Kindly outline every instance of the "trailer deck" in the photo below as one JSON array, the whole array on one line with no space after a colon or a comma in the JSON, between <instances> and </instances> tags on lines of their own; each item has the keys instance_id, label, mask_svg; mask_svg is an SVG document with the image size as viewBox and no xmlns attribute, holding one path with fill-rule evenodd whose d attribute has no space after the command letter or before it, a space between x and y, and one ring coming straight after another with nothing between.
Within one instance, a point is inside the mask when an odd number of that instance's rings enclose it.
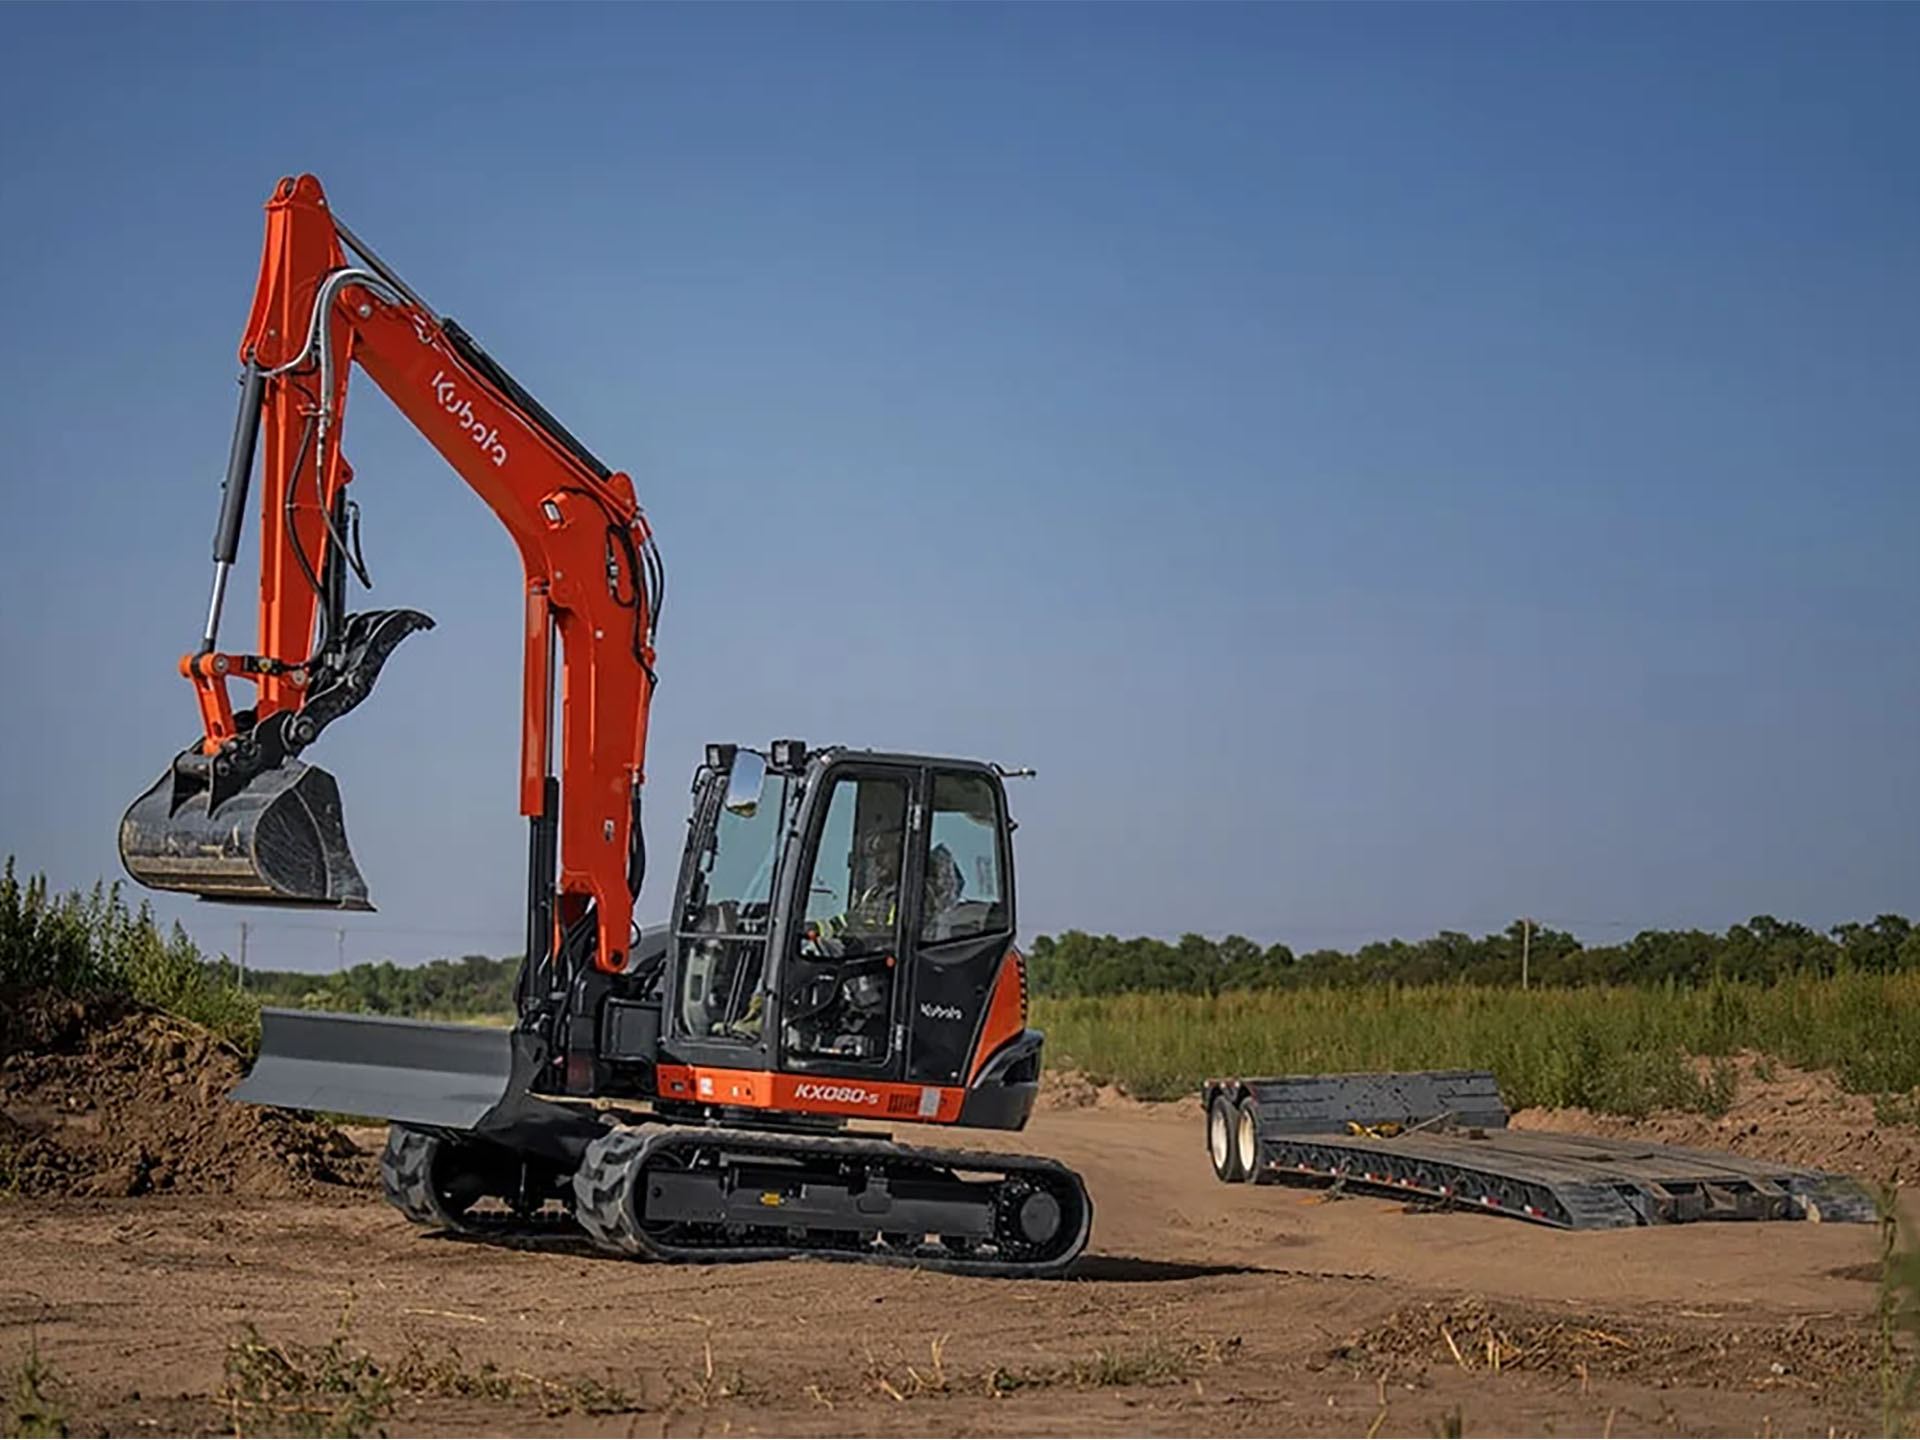
<instances>
[{"instance_id":1,"label":"trailer deck","mask_svg":"<svg viewBox=\"0 0 1920 1440\"><path fill-rule=\"evenodd\" d=\"M1428 1199L1442 1206L1476 1209L1566 1229L1600 1229L1719 1220L1872 1223L1878 1216L1872 1197L1851 1177L1763 1160L1642 1141L1509 1129L1509 1113L1490 1071L1447 1071L1352 1075L1293 1076L1211 1080L1203 1091L1215 1175L1227 1182L1315 1184Z\"/></svg>"}]
</instances>

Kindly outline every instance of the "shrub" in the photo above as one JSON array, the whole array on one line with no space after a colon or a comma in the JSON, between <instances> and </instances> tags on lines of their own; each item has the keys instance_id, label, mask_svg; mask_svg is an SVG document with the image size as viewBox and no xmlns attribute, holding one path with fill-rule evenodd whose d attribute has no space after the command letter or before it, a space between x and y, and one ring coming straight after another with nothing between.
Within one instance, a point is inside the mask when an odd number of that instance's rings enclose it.
<instances>
[{"instance_id":1,"label":"shrub","mask_svg":"<svg viewBox=\"0 0 1920 1440\"><path fill-rule=\"evenodd\" d=\"M128 908L117 886L95 885L90 892L52 896L43 875L20 881L11 855L0 873L0 985L45 990L76 996L120 996L205 1026L249 1057L257 1050L258 1004L237 986L235 975L223 962L209 962L177 923L164 934L144 902L136 912Z\"/></svg>"}]
</instances>

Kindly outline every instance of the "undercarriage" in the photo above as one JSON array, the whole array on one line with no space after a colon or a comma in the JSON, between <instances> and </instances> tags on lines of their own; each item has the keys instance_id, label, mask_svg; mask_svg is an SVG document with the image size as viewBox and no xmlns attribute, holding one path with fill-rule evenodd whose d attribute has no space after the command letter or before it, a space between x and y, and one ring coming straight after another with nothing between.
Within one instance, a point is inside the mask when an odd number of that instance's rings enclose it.
<instances>
[{"instance_id":1,"label":"undercarriage","mask_svg":"<svg viewBox=\"0 0 1920 1440\"><path fill-rule=\"evenodd\" d=\"M789 1133L651 1122L613 1126L588 1145L577 1166L511 1151L465 1134L393 1125L381 1165L387 1199L416 1225L505 1241L578 1235L605 1252L635 1259L713 1263L816 1256L996 1277L1057 1278L1077 1259L1090 1234L1092 1204L1081 1179L1063 1165L1040 1157L905 1145L884 1136Z\"/></svg>"}]
</instances>

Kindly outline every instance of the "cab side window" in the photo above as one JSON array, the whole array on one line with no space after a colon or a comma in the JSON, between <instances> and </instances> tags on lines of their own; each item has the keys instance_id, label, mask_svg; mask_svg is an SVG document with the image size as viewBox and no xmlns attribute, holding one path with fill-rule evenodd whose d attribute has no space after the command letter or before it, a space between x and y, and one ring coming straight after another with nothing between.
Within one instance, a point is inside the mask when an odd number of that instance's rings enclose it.
<instances>
[{"instance_id":1,"label":"cab side window","mask_svg":"<svg viewBox=\"0 0 1920 1440\"><path fill-rule=\"evenodd\" d=\"M935 773L929 817L920 942L934 944L992 934L1007 927L1003 863L1003 826L994 786L981 775Z\"/></svg>"}]
</instances>

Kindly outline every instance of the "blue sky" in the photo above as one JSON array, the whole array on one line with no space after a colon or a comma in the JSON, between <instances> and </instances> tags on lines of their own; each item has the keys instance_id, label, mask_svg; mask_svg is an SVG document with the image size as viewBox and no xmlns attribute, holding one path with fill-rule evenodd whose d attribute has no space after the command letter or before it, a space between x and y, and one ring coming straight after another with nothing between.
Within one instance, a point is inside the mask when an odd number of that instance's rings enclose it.
<instances>
[{"instance_id":1,"label":"blue sky","mask_svg":"<svg viewBox=\"0 0 1920 1440\"><path fill-rule=\"evenodd\" d=\"M1039 770L1015 786L1023 930L1241 934L1303 946L1502 926L1525 912L1600 941L1644 925L1722 925L1764 912L1823 924L1920 907L1916 518L1920 12L1904 6L285 6L0 7L0 465L9 520L0 533L0 848L65 886L117 875L117 818L194 731L193 699L173 665L197 638L264 201L279 176L312 170L345 220L639 489L668 567L647 826L657 865L640 913L661 915L701 742L778 736L978 755ZM361 375L346 420L376 604L424 608L440 625L402 647L373 697L309 755L337 775L377 916L253 915L252 963L309 967L346 959L512 951L522 930L524 830L516 809L519 574L495 518ZM241 913L159 898L155 910L227 950ZM247 643L252 591L242 589L222 641Z\"/></svg>"}]
</instances>

